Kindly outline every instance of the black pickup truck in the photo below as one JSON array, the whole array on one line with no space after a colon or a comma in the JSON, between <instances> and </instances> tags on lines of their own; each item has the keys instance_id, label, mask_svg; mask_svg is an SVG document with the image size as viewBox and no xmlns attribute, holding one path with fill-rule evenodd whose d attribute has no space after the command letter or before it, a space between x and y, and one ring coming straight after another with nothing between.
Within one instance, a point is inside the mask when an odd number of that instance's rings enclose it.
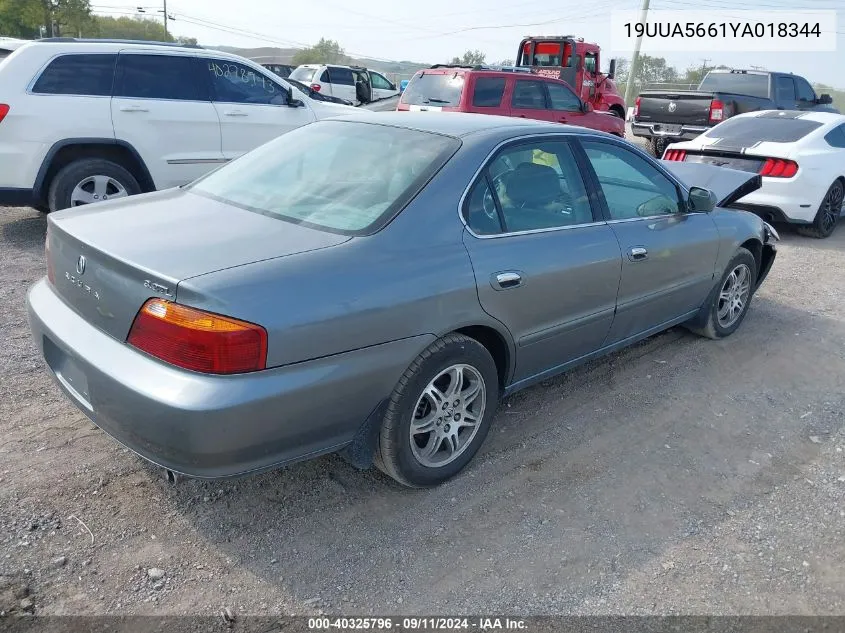
<instances>
[{"instance_id":1,"label":"black pickup truck","mask_svg":"<svg viewBox=\"0 0 845 633\"><path fill-rule=\"evenodd\" d=\"M648 139L649 150L656 156L661 156L667 144L683 140L691 140L720 122L735 115L752 111L769 109L838 111L830 105L833 99L827 94L817 95L808 81L802 77L789 73L746 70L713 70L706 75L695 91L644 91L636 98L632 123L632 134Z\"/></svg>"}]
</instances>

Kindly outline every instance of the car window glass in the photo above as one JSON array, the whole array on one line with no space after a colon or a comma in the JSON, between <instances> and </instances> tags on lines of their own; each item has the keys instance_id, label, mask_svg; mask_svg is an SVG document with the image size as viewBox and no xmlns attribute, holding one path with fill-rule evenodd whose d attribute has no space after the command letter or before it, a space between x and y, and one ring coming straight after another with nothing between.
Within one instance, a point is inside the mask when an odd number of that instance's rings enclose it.
<instances>
[{"instance_id":1,"label":"car window glass","mask_svg":"<svg viewBox=\"0 0 845 633\"><path fill-rule=\"evenodd\" d=\"M597 69L596 59L596 55L593 53L589 53L584 55L584 67L586 72L591 73L595 73Z\"/></svg>"},{"instance_id":2,"label":"car window glass","mask_svg":"<svg viewBox=\"0 0 845 633\"><path fill-rule=\"evenodd\" d=\"M549 93L551 109L562 111L581 111L581 101L574 93L565 86L547 81L546 86Z\"/></svg>"},{"instance_id":3,"label":"car window glass","mask_svg":"<svg viewBox=\"0 0 845 633\"><path fill-rule=\"evenodd\" d=\"M39 94L52 94L102 96L111 96L115 65L118 55L106 54L74 54L57 57L50 63L40 76L33 87L33 92Z\"/></svg>"},{"instance_id":4,"label":"car window glass","mask_svg":"<svg viewBox=\"0 0 845 633\"><path fill-rule=\"evenodd\" d=\"M543 82L539 81L517 80L515 83L512 99L512 107L526 109L543 109L546 107L545 100L545 92L543 86Z\"/></svg>"},{"instance_id":5,"label":"car window glass","mask_svg":"<svg viewBox=\"0 0 845 633\"><path fill-rule=\"evenodd\" d=\"M355 83L352 71L348 68L338 67L330 67L329 71L330 83L335 84L353 86Z\"/></svg>"},{"instance_id":6,"label":"car window glass","mask_svg":"<svg viewBox=\"0 0 845 633\"><path fill-rule=\"evenodd\" d=\"M480 178L472 188L465 207L465 218L470 229L478 235L502 234L503 230L495 200L486 178Z\"/></svg>"},{"instance_id":7,"label":"car window glass","mask_svg":"<svg viewBox=\"0 0 845 633\"><path fill-rule=\"evenodd\" d=\"M593 222L591 206L572 151L568 143L561 141L548 141L523 144L503 150L486 170L493 185L494 201L499 204L505 232L514 232L563 227ZM489 228L495 226L490 200L483 195L471 195L465 211L468 223L473 227L471 221L478 222Z\"/></svg>"},{"instance_id":8,"label":"car window glass","mask_svg":"<svg viewBox=\"0 0 845 633\"><path fill-rule=\"evenodd\" d=\"M311 67L300 66L293 70L290 75L290 78L304 83L311 83L318 69Z\"/></svg>"},{"instance_id":9,"label":"car window glass","mask_svg":"<svg viewBox=\"0 0 845 633\"><path fill-rule=\"evenodd\" d=\"M166 55L151 55L123 54L119 56L118 69L119 83L115 86L114 95L122 97L197 101L208 100L208 96L202 88L202 79L196 76L196 66L193 57Z\"/></svg>"},{"instance_id":10,"label":"car window glass","mask_svg":"<svg viewBox=\"0 0 845 633\"><path fill-rule=\"evenodd\" d=\"M791 77L781 77L783 76L777 78L777 102L793 103L796 99L795 85Z\"/></svg>"},{"instance_id":11,"label":"car window glass","mask_svg":"<svg viewBox=\"0 0 845 633\"><path fill-rule=\"evenodd\" d=\"M496 107L500 106L505 87L506 80L504 78L488 77L479 77L475 83L472 105L476 107Z\"/></svg>"},{"instance_id":12,"label":"car window glass","mask_svg":"<svg viewBox=\"0 0 845 633\"><path fill-rule=\"evenodd\" d=\"M324 70L320 76L319 81L325 83L331 83L331 76L328 68Z\"/></svg>"},{"instance_id":13,"label":"car window glass","mask_svg":"<svg viewBox=\"0 0 845 633\"><path fill-rule=\"evenodd\" d=\"M582 144L597 176L612 219L619 220L678 213L683 211L678 190L674 183L646 160L633 152L614 144L583 140Z\"/></svg>"},{"instance_id":14,"label":"car window glass","mask_svg":"<svg viewBox=\"0 0 845 633\"><path fill-rule=\"evenodd\" d=\"M845 125L841 125L836 127L825 136L825 140L830 146L838 148L845 148Z\"/></svg>"},{"instance_id":15,"label":"car window glass","mask_svg":"<svg viewBox=\"0 0 845 633\"><path fill-rule=\"evenodd\" d=\"M389 81L384 77L376 73L371 73L371 79L373 87L378 89L391 90L395 89Z\"/></svg>"},{"instance_id":16,"label":"car window glass","mask_svg":"<svg viewBox=\"0 0 845 633\"><path fill-rule=\"evenodd\" d=\"M219 102L230 103L277 105L285 103L286 97L281 86L262 74L245 65L227 60L209 59L203 61L206 65L213 82L215 100Z\"/></svg>"},{"instance_id":17,"label":"car window glass","mask_svg":"<svg viewBox=\"0 0 845 633\"><path fill-rule=\"evenodd\" d=\"M815 95L813 90L807 81L800 77L796 77L795 80L798 100L811 102L815 100Z\"/></svg>"}]
</instances>

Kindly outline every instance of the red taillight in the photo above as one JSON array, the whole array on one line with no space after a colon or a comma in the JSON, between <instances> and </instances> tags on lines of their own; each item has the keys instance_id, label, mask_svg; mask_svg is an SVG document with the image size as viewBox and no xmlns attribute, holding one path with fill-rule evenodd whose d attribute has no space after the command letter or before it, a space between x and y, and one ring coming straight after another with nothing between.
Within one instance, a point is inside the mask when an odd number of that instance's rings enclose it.
<instances>
[{"instance_id":1,"label":"red taillight","mask_svg":"<svg viewBox=\"0 0 845 633\"><path fill-rule=\"evenodd\" d=\"M788 178L794 177L798 170L798 164L790 160L769 158L764 163L759 172L761 176L771 177Z\"/></svg>"},{"instance_id":2,"label":"red taillight","mask_svg":"<svg viewBox=\"0 0 845 633\"><path fill-rule=\"evenodd\" d=\"M6 104L0 103L0 122L4 121L3 120L10 110L10 106Z\"/></svg>"},{"instance_id":3,"label":"red taillight","mask_svg":"<svg viewBox=\"0 0 845 633\"><path fill-rule=\"evenodd\" d=\"M321 84L320 84L315 83L310 85L311 89L317 92L320 92L321 86Z\"/></svg>"},{"instance_id":4,"label":"red taillight","mask_svg":"<svg viewBox=\"0 0 845 633\"><path fill-rule=\"evenodd\" d=\"M633 113L633 117L637 117L639 113L641 98L638 96L635 101L635 102Z\"/></svg>"},{"instance_id":5,"label":"red taillight","mask_svg":"<svg viewBox=\"0 0 845 633\"><path fill-rule=\"evenodd\" d=\"M258 325L203 311L160 299L150 299L144 304L134 321L127 340L129 344L161 360L183 368L203 373L220 374L242 373L260 370L266 368L267 342L267 331Z\"/></svg>"},{"instance_id":6,"label":"red taillight","mask_svg":"<svg viewBox=\"0 0 845 633\"><path fill-rule=\"evenodd\" d=\"M717 99L713 99L710 104L709 114L709 118L710 122L721 122L724 118L724 106L723 102Z\"/></svg>"},{"instance_id":7,"label":"red taillight","mask_svg":"<svg viewBox=\"0 0 845 633\"><path fill-rule=\"evenodd\" d=\"M664 154L663 160L676 161L685 161L686 154L685 150L667 149Z\"/></svg>"}]
</instances>

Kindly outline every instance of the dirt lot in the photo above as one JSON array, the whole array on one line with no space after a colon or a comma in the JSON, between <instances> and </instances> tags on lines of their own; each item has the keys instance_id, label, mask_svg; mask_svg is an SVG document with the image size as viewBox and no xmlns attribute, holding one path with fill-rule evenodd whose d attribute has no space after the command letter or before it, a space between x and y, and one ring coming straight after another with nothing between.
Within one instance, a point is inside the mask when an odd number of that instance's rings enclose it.
<instances>
[{"instance_id":1,"label":"dirt lot","mask_svg":"<svg viewBox=\"0 0 845 633\"><path fill-rule=\"evenodd\" d=\"M33 352L23 304L27 287L43 274L44 216L29 210L0 209L0 338L0 612L31 610L38 614L216 614L225 606L237 614L377 613L432 614L740 613L845 614L845 315L845 227L827 241L812 241L784 229L780 254L745 323L731 339L714 343L676 329L511 398L503 405L483 451L463 476L437 490L402 490L376 471L360 472L333 456L265 475L228 482L167 484L162 474L102 434L59 393Z\"/></svg>"}]
</instances>

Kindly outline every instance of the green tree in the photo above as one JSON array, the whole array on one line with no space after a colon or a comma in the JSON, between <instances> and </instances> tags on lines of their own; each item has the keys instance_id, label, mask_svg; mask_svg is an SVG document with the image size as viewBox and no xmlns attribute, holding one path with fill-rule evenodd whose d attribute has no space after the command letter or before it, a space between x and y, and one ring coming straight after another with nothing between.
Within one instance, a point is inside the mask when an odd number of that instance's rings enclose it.
<instances>
[{"instance_id":1,"label":"green tree","mask_svg":"<svg viewBox=\"0 0 845 633\"><path fill-rule=\"evenodd\" d=\"M125 16L117 17L95 15L90 23L83 31L83 37L125 39L148 41L167 41L188 44L197 44L196 38L175 37L169 33L165 36L163 21L157 19Z\"/></svg>"},{"instance_id":2,"label":"green tree","mask_svg":"<svg viewBox=\"0 0 845 633\"><path fill-rule=\"evenodd\" d=\"M462 57L453 57L450 63L456 65L472 66L479 65L483 65L485 62L486 56L481 50L466 50Z\"/></svg>"},{"instance_id":3,"label":"green tree","mask_svg":"<svg viewBox=\"0 0 845 633\"><path fill-rule=\"evenodd\" d=\"M337 41L321 38L319 42L313 46L298 51L293 57L292 62L295 65L310 64L320 64L343 63L348 60L344 50Z\"/></svg>"},{"instance_id":4,"label":"green tree","mask_svg":"<svg viewBox=\"0 0 845 633\"><path fill-rule=\"evenodd\" d=\"M0 30L7 35L25 38L40 37L42 26L47 36L78 35L88 26L92 18L89 0L0 0Z\"/></svg>"}]
</instances>

